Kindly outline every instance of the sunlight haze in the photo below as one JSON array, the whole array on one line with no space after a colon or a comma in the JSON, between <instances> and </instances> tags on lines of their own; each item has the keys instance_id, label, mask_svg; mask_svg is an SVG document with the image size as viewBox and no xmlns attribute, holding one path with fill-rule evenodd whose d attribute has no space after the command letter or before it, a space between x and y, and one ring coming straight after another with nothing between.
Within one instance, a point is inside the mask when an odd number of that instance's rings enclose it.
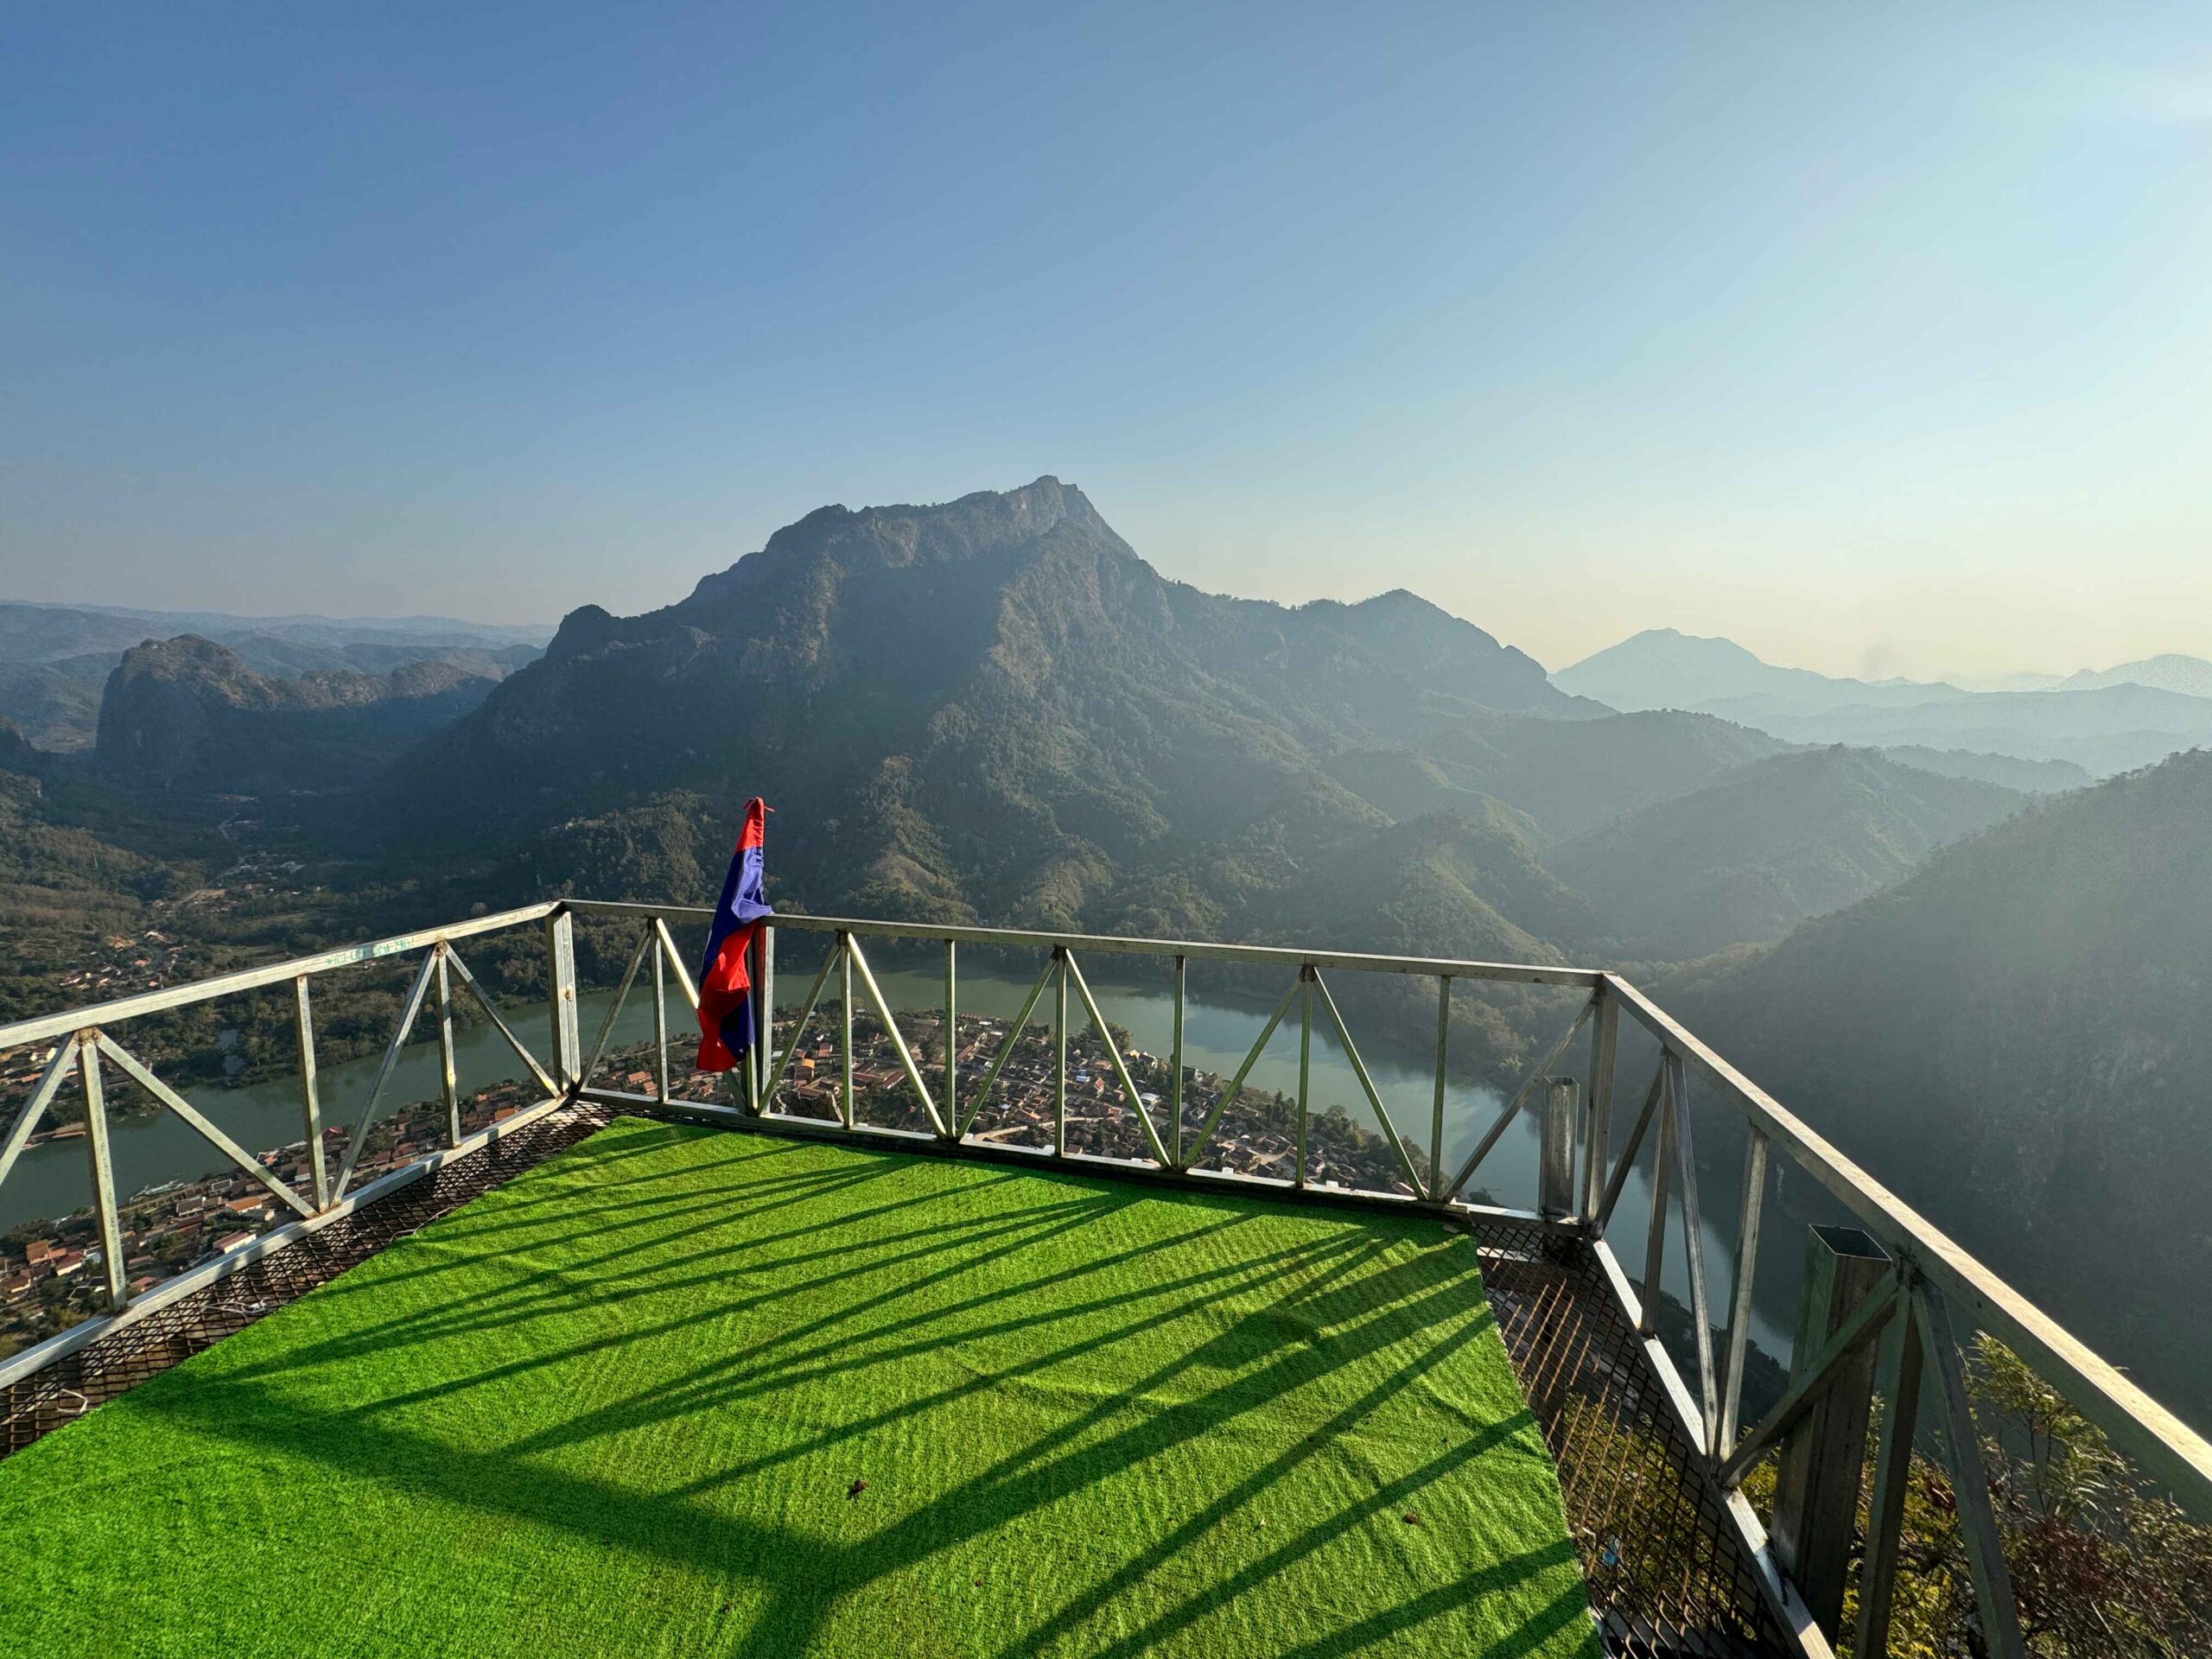
<instances>
[{"instance_id":1,"label":"sunlight haze","mask_svg":"<svg viewBox=\"0 0 2212 1659\"><path fill-rule=\"evenodd\" d=\"M1842 674L1971 675L2101 666L2161 651L2212 653L2212 447L2203 415L2212 343L2212 54L2186 9L2009 7L1853 11L1254 8L965 9L938 22L902 8L377 12L301 29L289 12L20 16L0 78L0 298L10 395L0 404L0 584L15 598L270 612L425 613L546 622L586 601L625 612L672 601L817 505L938 501L1052 473L1075 482L1160 569L1210 589L1291 601L1412 588L1559 668L1646 625L1733 637L1770 659Z\"/></svg>"}]
</instances>

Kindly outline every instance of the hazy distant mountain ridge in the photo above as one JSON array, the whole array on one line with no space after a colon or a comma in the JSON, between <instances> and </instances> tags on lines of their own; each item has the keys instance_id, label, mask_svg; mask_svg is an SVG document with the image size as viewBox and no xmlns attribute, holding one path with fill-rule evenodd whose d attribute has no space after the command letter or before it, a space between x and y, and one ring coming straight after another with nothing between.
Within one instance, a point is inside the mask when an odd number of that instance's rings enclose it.
<instances>
[{"instance_id":1,"label":"hazy distant mountain ridge","mask_svg":"<svg viewBox=\"0 0 2212 1659\"><path fill-rule=\"evenodd\" d=\"M2212 698L2212 662L2190 655L2165 653L2101 671L2083 670L2044 689L2068 690L2097 690L2121 684L2139 685L2199 697Z\"/></svg>"},{"instance_id":2,"label":"hazy distant mountain ridge","mask_svg":"<svg viewBox=\"0 0 2212 1659\"><path fill-rule=\"evenodd\" d=\"M1669 627L1642 632L1552 675L1555 685L1626 711L1670 708L1726 714L1719 705L1732 700L1761 699L1775 709L1803 714L1859 704L1881 705L1913 703L1967 694L1954 685L1894 680L1876 682L1827 677L1811 671L1771 665L1730 639L1686 635Z\"/></svg>"},{"instance_id":3,"label":"hazy distant mountain ridge","mask_svg":"<svg viewBox=\"0 0 2212 1659\"><path fill-rule=\"evenodd\" d=\"M1554 683L1620 708L1675 707L1706 712L1792 742L1973 752L2039 762L2060 761L2101 776L2156 762L2174 752L2212 741L2212 698L2188 690L2201 685L2212 690L2212 664L2183 656L2156 658L2031 690L1975 692L1947 683L1843 679L1768 664L1731 640L1691 637L1664 629L1645 631L1554 675Z\"/></svg>"},{"instance_id":4,"label":"hazy distant mountain ridge","mask_svg":"<svg viewBox=\"0 0 2212 1659\"><path fill-rule=\"evenodd\" d=\"M1995 785L1944 777L1893 763L1870 751L1838 747L1778 757L1731 771L1696 791L1637 810L1546 852L1544 868L1588 899L1605 929L1633 957L1700 956L1737 943L1772 941L1806 918L1841 908L1902 878L1936 847L1983 830L2020 807L2026 798Z\"/></svg>"},{"instance_id":5,"label":"hazy distant mountain ridge","mask_svg":"<svg viewBox=\"0 0 2212 1659\"><path fill-rule=\"evenodd\" d=\"M1801 715L1723 703L1713 710L1791 741L1972 749L2032 760L2063 760L2103 776L2154 764L2177 751L2212 743L2212 700L2131 683L2084 690L1981 693L1899 708L1852 707L1821 714Z\"/></svg>"}]
</instances>

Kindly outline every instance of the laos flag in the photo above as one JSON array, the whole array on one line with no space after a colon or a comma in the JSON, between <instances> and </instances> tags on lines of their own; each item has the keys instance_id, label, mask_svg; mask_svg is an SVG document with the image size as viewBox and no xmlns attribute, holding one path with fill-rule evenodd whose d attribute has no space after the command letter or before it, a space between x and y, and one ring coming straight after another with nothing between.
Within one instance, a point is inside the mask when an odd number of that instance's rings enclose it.
<instances>
[{"instance_id":1,"label":"laos flag","mask_svg":"<svg viewBox=\"0 0 2212 1659\"><path fill-rule=\"evenodd\" d=\"M766 805L757 797L748 803L735 849L712 922L700 973L698 1016L702 1036L696 1063L701 1071L723 1071L734 1069L756 1040L756 1011L750 958L751 947L772 909L764 899L764 836Z\"/></svg>"}]
</instances>

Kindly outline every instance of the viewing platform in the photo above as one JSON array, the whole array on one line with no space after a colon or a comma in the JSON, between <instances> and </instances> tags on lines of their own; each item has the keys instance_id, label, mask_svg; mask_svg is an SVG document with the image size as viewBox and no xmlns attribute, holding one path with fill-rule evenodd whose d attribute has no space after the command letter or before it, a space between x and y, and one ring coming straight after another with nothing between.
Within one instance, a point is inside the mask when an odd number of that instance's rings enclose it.
<instances>
[{"instance_id":1,"label":"viewing platform","mask_svg":"<svg viewBox=\"0 0 2212 1659\"><path fill-rule=\"evenodd\" d=\"M1993 1654L2026 1651L1964 1356L1977 1332L2001 1340L2185 1504L2212 1500L2212 1448L1850 1162L1620 976L1602 970L779 915L753 962L774 1038L724 1079L690 1072L688 938L703 910L575 900L526 907L0 1027L11 1096L0 1133L0 1196L34 1153L81 1144L91 1205L27 1243L11 1310L62 1326L0 1362L0 1537L15 1548L0 1622L51 1653L101 1650L103 1630L130 1628L149 1651L300 1652L327 1630L372 1651L1090 1654L1821 1655L1885 1652L1908 1543L1907 1486L1942 1484L1977 1637ZM180 1009L291 1022L298 1127L283 1145L248 1147L220 1124L219 1093L181 1086ZM1484 1121L1446 1130L1469 993L1497 991L1554 1036ZM339 1109L317 1038L318 1001L397 963L397 1018L359 1098ZM120 1190L121 1090L189 1127L227 1173ZM1265 990L1241 1065L1195 1064L1193 968ZM1762 1238L1790 1267L1797 1351L1763 1378L1753 1336ZM1434 1044L1425 1114L1363 1053L1419 1010ZM465 1087L456 1056L474 1033L512 1055L512 1082ZM1158 1032L1117 1020L1115 984L1152 974ZM1725 1207L1701 1195L1700 1138L1741 1160ZM1785 1167L1826 1207L1814 1231L1773 1196ZM542 1009L527 1022L506 1011L532 973ZM1325 1061L1355 1097L1326 1100Z\"/></svg>"}]
</instances>

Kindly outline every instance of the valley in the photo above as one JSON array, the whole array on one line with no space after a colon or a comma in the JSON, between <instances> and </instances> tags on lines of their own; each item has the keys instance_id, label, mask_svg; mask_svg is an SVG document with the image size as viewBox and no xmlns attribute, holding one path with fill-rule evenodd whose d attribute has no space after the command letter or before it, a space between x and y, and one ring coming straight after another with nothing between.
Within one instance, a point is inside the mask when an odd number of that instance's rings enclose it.
<instances>
[{"instance_id":1,"label":"valley","mask_svg":"<svg viewBox=\"0 0 2212 1659\"><path fill-rule=\"evenodd\" d=\"M660 612L575 611L534 661L470 664L450 641L406 661L283 671L264 647L180 639L121 648L88 752L11 741L0 759L0 807L14 827L0 874L0 924L16 950L3 1014L47 1009L63 982L87 997L137 974L200 976L244 963L556 894L703 901L716 881L738 805L756 791L772 800L770 895L785 910L1622 968L1658 992L1810 1121L2185 1410L2211 1419L2202 1339L2161 1318L2212 1245L2122 1202L2130 1191L2181 1192L2212 1170L2194 1124L2209 1064L2126 1011L2163 1007L2208 972L2191 932L2204 757L2094 781L2155 737L2101 729L2156 707L2185 747L2193 693L2127 682L1993 693L1806 677L1712 641L1638 639L1560 674L1409 593L1292 607L1208 594L1156 572L1073 486L1047 479L936 506L818 510ZM265 1144L283 1144L289 1037L281 1020L250 1011L155 1033L162 1058ZM1450 1141L1524 1071L1566 1016L1556 995L1494 986L1458 998ZM322 1027L337 1067L365 1065L388 1034L404 984L369 971L334 992ZM2077 909L2044 917L2015 869L2030 846L2050 889L2105 893L2114 912L2160 918L2155 982ZM1433 1014L1403 986L1350 987L1345 1008L1382 1066L1420 1056ZM82 1201L58 1141L30 1149L58 1211ZM1226 975L1208 1007L1249 1033L1258 982ZM1700 1142L1713 1192L1732 1192L1738 1146L1723 1131ZM522 951L478 965L526 1006L537 971ZM1974 745L2027 719L2051 740L2042 754ZM1135 1031L1157 1021L1135 984L1101 984ZM2002 925L2005 951L1929 943L1931 906L1959 942ZM1761 1287L1762 1344L1787 1328L1787 1286ZM582 931L585 976L608 983L619 946ZM149 1140L141 1184L179 1176ZM2142 820L2140 846L2103 819Z\"/></svg>"}]
</instances>

